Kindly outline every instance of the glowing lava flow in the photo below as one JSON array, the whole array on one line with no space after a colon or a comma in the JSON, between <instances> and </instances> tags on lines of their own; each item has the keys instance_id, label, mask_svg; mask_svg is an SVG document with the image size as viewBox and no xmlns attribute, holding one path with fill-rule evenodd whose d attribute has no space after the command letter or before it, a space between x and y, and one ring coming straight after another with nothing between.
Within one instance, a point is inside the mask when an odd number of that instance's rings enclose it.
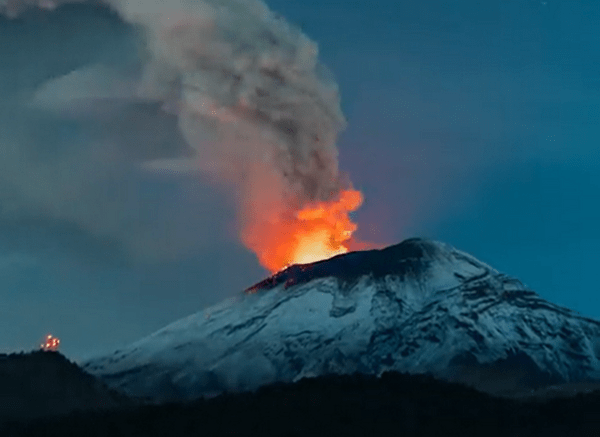
<instances>
[{"instance_id":1,"label":"glowing lava flow","mask_svg":"<svg viewBox=\"0 0 600 437\"><path fill-rule=\"evenodd\" d=\"M288 220L272 224L268 230L261 232L263 238L255 238L249 245L257 254L261 264L274 273L279 271L293 264L309 263L325 259L348 252L348 248L346 244L357 227L349 217L349 213L355 210L362 204L363 198L359 191L350 189L341 192L337 199L329 202L318 202L308 205L299 211Z\"/></svg>"}]
</instances>

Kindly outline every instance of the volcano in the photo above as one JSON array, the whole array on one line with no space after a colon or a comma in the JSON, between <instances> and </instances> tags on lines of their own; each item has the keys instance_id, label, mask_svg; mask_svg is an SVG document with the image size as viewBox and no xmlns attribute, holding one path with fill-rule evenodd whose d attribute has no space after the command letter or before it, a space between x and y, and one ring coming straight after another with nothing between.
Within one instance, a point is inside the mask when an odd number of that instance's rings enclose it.
<instances>
[{"instance_id":1,"label":"volcano","mask_svg":"<svg viewBox=\"0 0 600 437\"><path fill-rule=\"evenodd\" d=\"M414 238L384 249L348 253L320 262L292 266L246 290L234 298L175 322L111 355L95 358L83 364L85 370L99 377L110 386L131 395L149 397L158 401L187 400L224 392L252 390L275 381L292 382L319 375L360 373L378 375L390 371L432 375L443 380L466 383L478 389L497 394L519 393L563 383L600 381L600 323L547 301L515 279L501 273L470 255L443 243Z\"/></svg>"}]
</instances>

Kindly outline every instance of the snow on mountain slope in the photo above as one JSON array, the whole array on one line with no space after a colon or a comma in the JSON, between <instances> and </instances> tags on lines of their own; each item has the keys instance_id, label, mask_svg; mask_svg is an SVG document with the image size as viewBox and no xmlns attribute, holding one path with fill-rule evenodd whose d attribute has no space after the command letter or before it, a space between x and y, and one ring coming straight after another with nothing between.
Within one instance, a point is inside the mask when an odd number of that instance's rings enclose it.
<instances>
[{"instance_id":1,"label":"snow on mountain slope","mask_svg":"<svg viewBox=\"0 0 600 437\"><path fill-rule=\"evenodd\" d=\"M133 395L154 397L161 400L189 399L221 392L252 389L273 381L295 381L303 377L332 373L362 372L376 374L391 370L413 373L430 373L441 378L466 382L488 390L531 388L564 381L600 380L600 323L546 301L515 279L509 278L469 255L445 244L422 239L411 239L381 250L354 252L316 263L292 266L247 290L239 296L175 322L126 348L84 363L85 370L100 377L110 385Z\"/></svg>"}]
</instances>

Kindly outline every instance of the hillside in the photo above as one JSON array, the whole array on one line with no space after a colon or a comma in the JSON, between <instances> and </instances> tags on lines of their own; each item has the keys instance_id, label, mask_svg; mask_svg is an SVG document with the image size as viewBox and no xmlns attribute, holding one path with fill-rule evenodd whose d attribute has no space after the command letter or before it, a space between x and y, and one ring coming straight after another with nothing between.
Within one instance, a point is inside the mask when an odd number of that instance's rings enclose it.
<instances>
[{"instance_id":1,"label":"hillside","mask_svg":"<svg viewBox=\"0 0 600 437\"><path fill-rule=\"evenodd\" d=\"M13 418L28 419L69 413L76 410L107 409L135 404L134 402L112 390L94 377L85 372L58 352L46 351L34 351L36 352L13 354L0 354L0 422Z\"/></svg>"}]
</instances>

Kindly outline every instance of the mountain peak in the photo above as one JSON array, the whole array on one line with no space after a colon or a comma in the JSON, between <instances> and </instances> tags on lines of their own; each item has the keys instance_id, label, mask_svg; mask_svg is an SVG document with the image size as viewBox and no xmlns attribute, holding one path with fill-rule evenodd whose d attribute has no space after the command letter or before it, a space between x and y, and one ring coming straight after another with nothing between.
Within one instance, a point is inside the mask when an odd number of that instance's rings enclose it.
<instances>
[{"instance_id":1,"label":"mountain peak","mask_svg":"<svg viewBox=\"0 0 600 437\"><path fill-rule=\"evenodd\" d=\"M424 238L409 238L398 244L379 249L351 252L333 257L329 259L308 264L301 264L293 265L245 290L246 293L253 293L262 290L268 290L283 284L285 288L305 283L321 278L333 277L342 283L353 283L362 277L369 276L375 279L391 275L406 278L418 279L427 275L435 264L451 262L457 257L464 259L469 256L457 251L452 247L446 244ZM473 257L470 262L476 261Z\"/></svg>"},{"instance_id":2,"label":"mountain peak","mask_svg":"<svg viewBox=\"0 0 600 437\"><path fill-rule=\"evenodd\" d=\"M335 373L364 373L377 375L389 370L417 373L430 373L443 379L465 381L493 390L521 390L557 381L600 380L600 323L546 301L515 279L508 277L470 255L446 244L421 238L412 238L383 249L348 253L316 263L292 266L255 285L228 302L211 307L173 323L124 349L86 363L86 370L101 377L112 386L138 396L156 396L163 399L193 398L229 390L248 390L275 381L296 381L304 377Z\"/></svg>"}]
</instances>

